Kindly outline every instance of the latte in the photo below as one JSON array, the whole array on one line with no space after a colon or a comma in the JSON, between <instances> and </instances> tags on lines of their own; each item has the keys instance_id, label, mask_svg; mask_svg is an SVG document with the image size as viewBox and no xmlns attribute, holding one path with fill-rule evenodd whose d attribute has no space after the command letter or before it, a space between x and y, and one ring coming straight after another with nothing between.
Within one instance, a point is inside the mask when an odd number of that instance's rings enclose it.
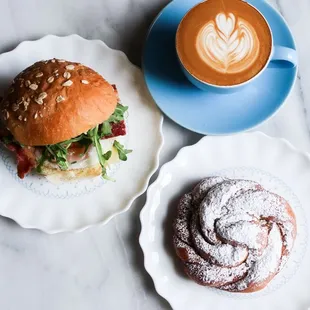
<instances>
[{"instance_id":1,"label":"latte","mask_svg":"<svg viewBox=\"0 0 310 310\"><path fill-rule=\"evenodd\" d=\"M231 86L240 84L249 80L255 76L264 68L268 61L272 50L272 37L270 29L264 17L253 7L247 3L241 0L208 0L198 5L188 12L181 22L178 29L176 39L176 47L179 58L186 70L192 75L199 80L213 85L226 86Z\"/></svg>"}]
</instances>

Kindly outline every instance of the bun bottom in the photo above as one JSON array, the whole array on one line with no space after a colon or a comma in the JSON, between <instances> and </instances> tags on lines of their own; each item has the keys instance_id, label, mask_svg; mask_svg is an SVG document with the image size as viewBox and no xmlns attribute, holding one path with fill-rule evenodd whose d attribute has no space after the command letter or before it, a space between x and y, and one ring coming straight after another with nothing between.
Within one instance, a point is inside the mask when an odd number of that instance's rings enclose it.
<instances>
[{"instance_id":1,"label":"bun bottom","mask_svg":"<svg viewBox=\"0 0 310 310\"><path fill-rule=\"evenodd\" d=\"M100 164L96 166L76 169L71 169L63 171L58 168L51 167L48 165L43 165L41 174L47 177L51 182L55 183L63 181L66 182L84 178L96 177L101 175L102 171Z\"/></svg>"}]
</instances>

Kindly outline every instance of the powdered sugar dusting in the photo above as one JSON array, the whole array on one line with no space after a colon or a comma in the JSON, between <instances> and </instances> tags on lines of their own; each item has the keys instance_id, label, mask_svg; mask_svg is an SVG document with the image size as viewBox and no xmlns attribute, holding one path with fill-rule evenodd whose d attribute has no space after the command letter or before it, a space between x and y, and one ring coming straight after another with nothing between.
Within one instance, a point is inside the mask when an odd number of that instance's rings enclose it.
<instances>
[{"instance_id":1,"label":"powdered sugar dusting","mask_svg":"<svg viewBox=\"0 0 310 310\"><path fill-rule=\"evenodd\" d=\"M201 285L207 281L209 285L216 286L222 285L224 283L236 281L241 279L245 276L248 269L245 264L232 268L226 268L220 267L214 264L211 264L203 259L196 253L192 247L185 243L180 239L174 235L174 243L177 250L178 255L182 260L186 260L185 269L189 276L197 279L201 279Z\"/></svg>"},{"instance_id":2,"label":"powdered sugar dusting","mask_svg":"<svg viewBox=\"0 0 310 310\"><path fill-rule=\"evenodd\" d=\"M288 203L281 197L275 194L265 190L261 190L259 191L247 191L241 195L237 195L231 199L227 205L227 209L229 209L231 214L237 213L241 210L256 217L269 221L277 223L281 231L283 239L284 252L287 253L292 249L296 234L296 229L294 213L290 212L290 207Z\"/></svg>"},{"instance_id":3,"label":"powdered sugar dusting","mask_svg":"<svg viewBox=\"0 0 310 310\"><path fill-rule=\"evenodd\" d=\"M260 251L266 247L268 242L268 236L269 230L267 224L265 225L259 221L248 215L246 215L248 221L244 220L244 219L234 223L228 223L222 218L216 222L216 230L223 240L227 241L226 242L241 246L246 246L250 249L256 250ZM229 216L231 218L235 217ZM239 216L242 218L242 215Z\"/></svg>"},{"instance_id":4,"label":"powdered sugar dusting","mask_svg":"<svg viewBox=\"0 0 310 310\"><path fill-rule=\"evenodd\" d=\"M190 264L185 264L185 270L188 274L191 277L195 280L198 279L199 283L205 286L207 282L209 286L217 287L222 285L222 283L233 282L238 280L243 277L247 270L246 266L244 264L233 269L224 267L220 267L216 265L212 265L206 262L206 263L200 265Z\"/></svg>"},{"instance_id":5,"label":"powdered sugar dusting","mask_svg":"<svg viewBox=\"0 0 310 310\"><path fill-rule=\"evenodd\" d=\"M218 240L213 228L216 219L220 218L228 212L225 208L227 202L239 192L241 191L243 192L251 189L255 189L261 186L257 183L252 181L238 180L227 180L212 187L202 202L200 206L200 214L201 228L204 234L209 238L211 242L216 243Z\"/></svg>"},{"instance_id":6,"label":"powdered sugar dusting","mask_svg":"<svg viewBox=\"0 0 310 310\"><path fill-rule=\"evenodd\" d=\"M193 204L197 205L198 207L210 189L217 184L223 183L222 182L227 179L220 177L208 177L210 178L203 179L194 189L191 194L192 194L193 200Z\"/></svg>"},{"instance_id":7,"label":"powdered sugar dusting","mask_svg":"<svg viewBox=\"0 0 310 310\"><path fill-rule=\"evenodd\" d=\"M274 277L278 271L281 259L282 253L282 239L280 231L277 225L273 225L269 235L269 241L268 245L263 253L259 258L254 256L250 259L254 261L254 262L245 278L235 283L228 286L221 288L230 291L242 291L248 288L251 283L254 287L258 287L263 284L267 280Z\"/></svg>"},{"instance_id":8,"label":"powdered sugar dusting","mask_svg":"<svg viewBox=\"0 0 310 310\"><path fill-rule=\"evenodd\" d=\"M281 197L265 190L258 183L244 180L232 180L216 177L203 179L191 193L185 195L179 204L178 215L175 221L175 237L174 242L179 256L183 261L187 274L197 282L204 285L208 285L231 291L253 291L261 289L276 275L285 264L288 256L291 252L296 234L296 224L294 215L288 203Z\"/></svg>"},{"instance_id":9,"label":"powdered sugar dusting","mask_svg":"<svg viewBox=\"0 0 310 310\"><path fill-rule=\"evenodd\" d=\"M225 266L230 267L237 266L241 264L245 261L248 256L248 250L244 247L238 246L234 246L230 244L222 243L215 245L205 240L201 233L198 225L199 217L198 213L195 213L191 221L191 229L192 239L193 243L198 250L201 256L208 260L212 263L221 266Z\"/></svg>"},{"instance_id":10,"label":"powdered sugar dusting","mask_svg":"<svg viewBox=\"0 0 310 310\"><path fill-rule=\"evenodd\" d=\"M192 215L192 196L189 194L185 194L180 201L178 209L178 215L175 221L174 226L176 234L182 240L185 242L190 243L190 241L189 222Z\"/></svg>"}]
</instances>

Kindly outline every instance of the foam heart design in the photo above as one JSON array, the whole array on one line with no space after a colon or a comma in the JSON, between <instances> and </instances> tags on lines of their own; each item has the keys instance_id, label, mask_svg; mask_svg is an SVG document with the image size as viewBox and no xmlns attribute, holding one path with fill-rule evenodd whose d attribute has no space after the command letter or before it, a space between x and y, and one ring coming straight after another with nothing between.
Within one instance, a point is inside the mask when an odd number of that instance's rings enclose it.
<instances>
[{"instance_id":1,"label":"foam heart design","mask_svg":"<svg viewBox=\"0 0 310 310\"><path fill-rule=\"evenodd\" d=\"M259 42L255 30L250 23L239 17L237 17L232 13L219 13L214 20L209 21L201 30L198 36L196 45L199 56L210 66L215 70L224 73L238 73L249 68L257 58L259 49Z\"/></svg>"},{"instance_id":2,"label":"foam heart design","mask_svg":"<svg viewBox=\"0 0 310 310\"><path fill-rule=\"evenodd\" d=\"M230 36L234 30L235 26L235 21L236 23L235 17L231 12L228 17L224 14L218 14L217 18L216 19L216 23L219 30L222 33L227 37L231 37Z\"/></svg>"}]
</instances>

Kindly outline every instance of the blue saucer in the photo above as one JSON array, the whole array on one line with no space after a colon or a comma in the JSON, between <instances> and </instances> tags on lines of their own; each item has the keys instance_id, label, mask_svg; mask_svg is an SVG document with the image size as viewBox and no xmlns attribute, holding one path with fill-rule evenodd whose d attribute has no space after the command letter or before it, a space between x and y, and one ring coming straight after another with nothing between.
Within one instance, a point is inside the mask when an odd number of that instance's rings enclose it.
<instances>
[{"instance_id":1,"label":"blue saucer","mask_svg":"<svg viewBox=\"0 0 310 310\"><path fill-rule=\"evenodd\" d=\"M202 0L175 0L165 7L153 23L146 41L142 63L146 83L151 94L159 107L167 116L180 125L193 131L203 134L219 135L236 133L253 128L273 115L280 107L290 93L297 75L297 68L278 68L279 64L271 63L263 74L243 89L235 93L229 94L224 94L202 91L191 84L184 76L179 66L174 45L176 31L179 23L188 10ZM279 13L263 0L249 0L250 3L263 13L272 28L274 39L274 44L295 48L294 40L286 23Z\"/></svg>"}]
</instances>

